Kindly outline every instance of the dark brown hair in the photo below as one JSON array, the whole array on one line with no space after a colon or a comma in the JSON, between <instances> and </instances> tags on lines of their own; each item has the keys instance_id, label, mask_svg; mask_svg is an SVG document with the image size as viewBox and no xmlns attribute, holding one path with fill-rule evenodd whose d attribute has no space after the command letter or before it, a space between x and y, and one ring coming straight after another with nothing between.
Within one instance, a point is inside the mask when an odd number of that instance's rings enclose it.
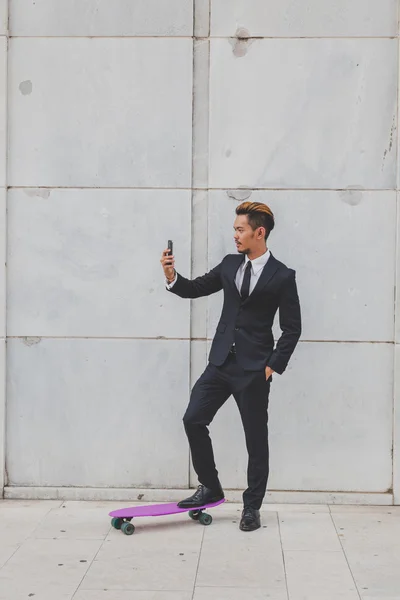
<instances>
[{"instance_id":1,"label":"dark brown hair","mask_svg":"<svg viewBox=\"0 0 400 600\"><path fill-rule=\"evenodd\" d=\"M266 204L259 202L251 202L247 201L240 204L236 209L236 215L247 215L249 224L252 227L253 231L259 227L264 227L266 232L265 235L265 239L267 239L275 224L274 216L270 208Z\"/></svg>"}]
</instances>

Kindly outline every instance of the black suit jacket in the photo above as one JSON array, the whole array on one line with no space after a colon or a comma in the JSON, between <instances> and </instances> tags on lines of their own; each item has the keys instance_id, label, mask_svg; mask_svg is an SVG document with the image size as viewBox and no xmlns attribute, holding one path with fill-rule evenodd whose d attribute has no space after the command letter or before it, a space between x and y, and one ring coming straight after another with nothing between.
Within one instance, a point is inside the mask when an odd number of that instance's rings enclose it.
<instances>
[{"instance_id":1,"label":"black suit jacket","mask_svg":"<svg viewBox=\"0 0 400 600\"><path fill-rule=\"evenodd\" d=\"M261 274L253 291L246 300L242 301L235 282L237 272L244 259L243 255L230 254L225 257L220 264L204 275L189 281L178 273L176 282L170 291L183 298L195 298L210 295L223 289L224 293L224 304L208 360L216 366L221 366L225 361L232 345L235 344L237 360L242 368L253 371L261 370L268 366L279 374L284 372L301 334L301 315L294 270L290 269L271 255ZM272 329L274 318L278 309L282 334L274 348Z\"/></svg>"}]
</instances>

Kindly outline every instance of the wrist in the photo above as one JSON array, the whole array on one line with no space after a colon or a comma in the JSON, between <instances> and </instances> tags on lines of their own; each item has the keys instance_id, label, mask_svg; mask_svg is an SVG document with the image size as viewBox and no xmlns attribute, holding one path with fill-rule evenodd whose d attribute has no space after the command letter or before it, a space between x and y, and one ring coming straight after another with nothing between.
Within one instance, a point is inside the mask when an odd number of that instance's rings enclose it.
<instances>
[{"instance_id":1,"label":"wrist","mask_svg":"<svg viewBox=\"0 0 400 600\"><path fill-rule=\"evenodd\" d=\"M174 269L174 272L171 278L167 276L167 281L169 284L173 282L176 276L176 272Z\"/></svg>"}]
</instances>

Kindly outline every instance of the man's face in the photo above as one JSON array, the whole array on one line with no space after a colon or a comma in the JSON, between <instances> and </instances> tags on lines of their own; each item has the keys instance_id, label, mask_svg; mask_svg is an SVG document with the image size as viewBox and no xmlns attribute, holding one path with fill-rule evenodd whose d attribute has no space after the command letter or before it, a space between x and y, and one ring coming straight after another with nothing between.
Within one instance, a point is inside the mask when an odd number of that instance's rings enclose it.
<instances>
[{"instance_id":1,"label":"man's face","mask_svg":"<svg viewBox=\"0 0 400 600\"><path fill-rule=\"evenodd\" d=\"M247 215L238 215L235 220L234 225L234 238L237 249L239 253L243 254L247 254L255 248L256 240L256 236L257 230L254 232L250 225L249 226Z\"/></svg>"}]
</instances>

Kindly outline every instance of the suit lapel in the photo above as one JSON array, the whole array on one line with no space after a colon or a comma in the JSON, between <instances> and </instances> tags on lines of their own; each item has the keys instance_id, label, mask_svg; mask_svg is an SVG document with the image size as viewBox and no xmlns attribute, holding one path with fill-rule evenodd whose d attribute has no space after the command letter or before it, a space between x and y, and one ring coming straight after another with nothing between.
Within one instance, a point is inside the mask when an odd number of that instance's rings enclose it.
<instances>
[{"instance_id":1,"label":"suit lapel","mask_svg":"<svg viewBox=\"0 0 400 600\"><path fill-rule=\"evenodd\" d=\"M279 268L279 264L277 260L273 257L272 252L266 265L264 266L259 278L253 291L243 303L244 304L250 300L259 291L267 284Z\"/></svg>"},{"instance_id":2,"label":"suit lapel","mask_svg":"<svg viewBox=\"0 0 400 600\"><path fill-rule=\"evenodd\" d=\"M239 268L245 260L244 256L240 255L237 255L234 261L232 261L232 265L231 270L229 274L229 279L239 299L241 300L241 297L236 285L236 278L237 272Z\"/></svg>"}]
</instances>

